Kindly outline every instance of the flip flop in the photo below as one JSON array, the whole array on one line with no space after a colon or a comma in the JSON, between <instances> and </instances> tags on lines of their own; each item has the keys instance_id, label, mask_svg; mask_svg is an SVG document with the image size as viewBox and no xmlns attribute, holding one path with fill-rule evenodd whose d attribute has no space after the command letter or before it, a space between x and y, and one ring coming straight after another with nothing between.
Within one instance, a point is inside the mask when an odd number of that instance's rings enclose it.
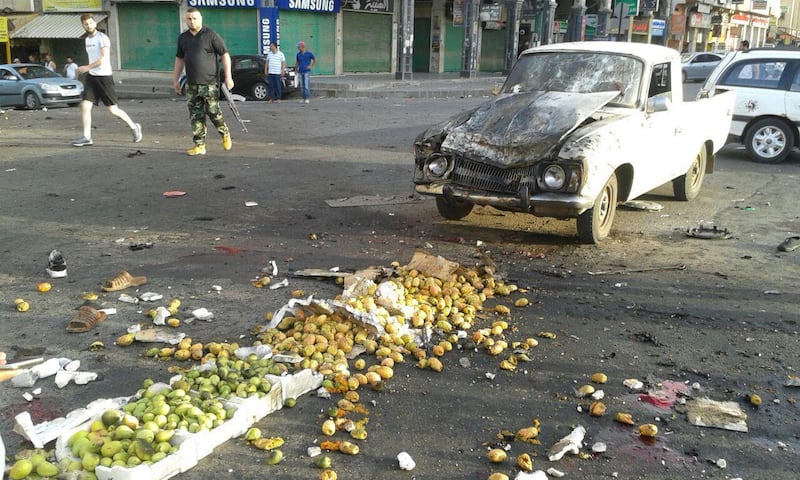
<instances>
[{"instance_id":1,"label":"flip flop","mask_svg":"<svg viewBox=\"0 0 800 480\"><path fill-rule=\"evenodd\" d=\"M106 314L91 307L84 305L77 309L66 328L67 332L72 333L82 333L87 332L94 328L99 323L106 319Z\"/></svg>"},{"instance_id":2,"label":"flip flop","mask_svg":"<svg viewBox=\"0 0 800 480\"><path fill-rule=\"evenodd\" d=\"M134 277L126 271L122 271L112 279L104 282L102 289L107 292L112 292L122 290L131 287L139 286L147 283L147 278L144 276L140 276Z\"/></svg>"},{"instance_id":3,"label":"flip flop","mask_svg":"<svg viewBox=\"0 0 800 480\"><path fill-rule=\"evenodd\" d=\"M780 251L787 252L791 252L799 248L800 248L800 236L792 236L785 239L777 248Z\"/></svg>"}]
</instances>

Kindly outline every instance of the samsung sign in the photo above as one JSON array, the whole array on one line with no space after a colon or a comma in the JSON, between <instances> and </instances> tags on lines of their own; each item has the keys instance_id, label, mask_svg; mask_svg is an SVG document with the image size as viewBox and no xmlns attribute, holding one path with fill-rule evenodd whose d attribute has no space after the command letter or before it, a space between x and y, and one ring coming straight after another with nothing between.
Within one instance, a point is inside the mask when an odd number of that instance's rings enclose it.
<instances>
[{"instance_id":1,"label":"samsung sign","mask_svg":"<svg viewBox=\"0 0 800 480\"><path fill-rule=\"evenodd\" d=\"M301 10L325 13L338 13L341 9L341 0L275 0L274 5L280 9L291 10ZM214 7L219 8L261 8L263 3L272 3L259 0L187 0L187 7L204 8Z\"/></svg>"},{"instance_id":2,"label":"samsung sign","mask_svg":"<svg viewBox=\"0 0 800 480\"><path fill-rule=\"evenodd\" d=\"M338 13L341 9L341 0L276 0L275 4L279 9L303 10L327 13Z\"/></svg>"}]
</instances>

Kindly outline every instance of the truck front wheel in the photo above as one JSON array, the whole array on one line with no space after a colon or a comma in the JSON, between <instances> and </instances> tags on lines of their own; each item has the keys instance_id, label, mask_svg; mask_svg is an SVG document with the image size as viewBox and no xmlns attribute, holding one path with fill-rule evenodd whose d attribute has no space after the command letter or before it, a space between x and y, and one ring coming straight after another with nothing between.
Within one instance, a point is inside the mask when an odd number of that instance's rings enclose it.
<instances>
[{"instance_id":1,"label":"truck front wheel","mask_svg":"<svg viewBox=\"0 0 800 480\"><path fill-rule=\"evenodd\" d=\"M449 220L459 220L467 216L472 211L474 204L470 202L462 200L457 200L449 201L441 196L436 196L436 202L437 208L441 216Z\"/></svg>"},{"instance_id":2,"label":"truck front wheel","mask_svg":"<svg viewBox=\"0 0 800 480\"><path fill-rule=\"evenodd\" d=\"M779 120L766 118L758 121L751 126L748 130L745 139L745 146L749 156L754 161L760 163L779 163L785 160L789 155L795 143L795 138L794 131L785 123Z\"/></svg>"},{"instance_id":3,"label":"truck front wheel","mask_svg":"<svg viewBox=\"0 0 800 480\"><path fill-rule=\"evenodd\" d=\"M615 214L618 194L618 185L616 175L612 174L595 200L593 207L578 216L577 221L577 231L579 239L582 243L593 244L598 243L607 237L610 232L613 222Z\"/></svg>"}]
</instances>

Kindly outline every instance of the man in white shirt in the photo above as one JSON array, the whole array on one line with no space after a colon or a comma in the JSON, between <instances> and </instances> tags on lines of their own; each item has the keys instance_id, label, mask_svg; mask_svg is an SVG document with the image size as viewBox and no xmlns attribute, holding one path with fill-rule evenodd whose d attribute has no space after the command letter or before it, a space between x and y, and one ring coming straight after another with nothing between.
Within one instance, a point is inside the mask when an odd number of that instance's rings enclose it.
<instances>
[{"instance_id":1,"label":"man in white shirt","mask_svg":"<svg viewBox=\"0 0 800 480\"><path fill-rule=\"evenodd\" d=\"M72 57L68 55L67 61L64 67L64 72L66 77L70 79L76 79L77 77L76 71L79 66L74 62Z\"/></svg>"},{"instance_id":2,"label":"man in white shirt","mask_svg":"<svg viewBox=\"0 0 800 480\"><path fill-rule=\"evenodd\" d=\"M91 113L93 105L97 105L102 100L107 107L110 113L124 121L128 125L132 132L133 141L137 143L142 140L142 129L140 124L134 123L127 113L118 107L118 100L115 90L110 59L110 39L103 33L97 30L97 25L91 13L81 15L82 25L87 34L85 38L85 45L89 61L88 65L79 66L76 70L77 75L88 72L84 81L84 95L81 105L81 114L83 130L83 137L72 142L73 146L85 146L92 145L91 128L92 120Z\"/></svg>"},{"instance_id":3,"label":"man in white shirt","mask_svg":"<svg viewBox=\"0 0 800 480\"><path fill-rule=\"evenodd\" d=\"M282 78L285 74L286 63L284 54L279 49L277 43L273 41L270 44L270 51L267 55L266 71L268 79L269 97L269 102L275 100L280 101L282 94Z\"/></svg>"}]
</instances>

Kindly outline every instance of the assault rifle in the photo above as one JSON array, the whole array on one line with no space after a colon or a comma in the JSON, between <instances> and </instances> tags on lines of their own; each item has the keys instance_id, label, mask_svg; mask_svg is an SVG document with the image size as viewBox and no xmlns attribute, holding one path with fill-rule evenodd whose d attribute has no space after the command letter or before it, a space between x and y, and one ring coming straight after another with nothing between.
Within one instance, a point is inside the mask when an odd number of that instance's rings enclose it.
<instances>
[{"instance_id":1,"label":"assault rifle","mask_svg":"<svg viewBox=\"0 0 800 480\"><path fill-rule=\"evenodd\" d=\"M221 83L221 89L232 112L237 120L241 125L244 132L247 133L248 131L245 124L245 120L243 120L231 94L225 83Z\"/></svg>"}]
</instances>

